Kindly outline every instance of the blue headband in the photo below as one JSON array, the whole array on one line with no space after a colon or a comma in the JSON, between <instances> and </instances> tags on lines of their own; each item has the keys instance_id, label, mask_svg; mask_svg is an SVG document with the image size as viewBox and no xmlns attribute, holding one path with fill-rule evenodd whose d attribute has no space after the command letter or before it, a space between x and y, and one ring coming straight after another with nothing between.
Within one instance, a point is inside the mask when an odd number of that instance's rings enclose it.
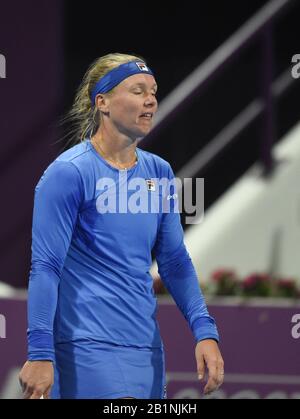
<instances>
[{"instance_id":1,"label":"blue headband","mask_svg":"<svg viewBox=\"0 0 300 419\"><path fill-rule=\"evenodd\" d=\"M132 61L123 64L113 69L104 75L96 84L91 94L91 99L93 106L95 103L95 99L97 94L102 93L106 93L108 92L117 85L130 76L136 74L144 73L148 74L153 75L152 71L148 68L144 62L140 61Z\"/></svg>"}]
</instances>

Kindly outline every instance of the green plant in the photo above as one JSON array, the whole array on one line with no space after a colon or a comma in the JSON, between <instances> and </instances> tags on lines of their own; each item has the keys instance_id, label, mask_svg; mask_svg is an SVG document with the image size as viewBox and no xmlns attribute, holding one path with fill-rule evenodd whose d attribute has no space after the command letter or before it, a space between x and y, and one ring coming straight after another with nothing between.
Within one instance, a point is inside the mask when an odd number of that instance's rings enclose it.
<instances>
[{"instance_id":1,"label":"green plant","mask_svg":"<svg viewBox=\"0 0 300 419\"><path fill-rule=\"evenodd\" d=\"M276 296L281 297L295 298L299 298L300 296L300 292L295 279L289 279L281 278L276 281Z\"/></svg>"},{"instance_id":2,"label":"green plant","mask_svg":"<svg viewBox=\"0 0 300 419\"><path fill-rule=\"evenodd\" d=\"M247 296L259 296L266 297L271 295L273 290L273 285L272 278L267 274L258 273L254 273L246 277L241 283L242 295Z\"/></svg>"},{"instance_id":3,"label":"green plant","mask_svg":"<svg viewBox=\"0 0 300 419\"><path fill-rule=\"evenodd\" d=\"M212 285L213 283L212 292L216 295L223 296L234 295L238 294L239 290L239 280L233 270L225 269L220 269L212 273L211 277Z\"/></svg>"}]
</instances>

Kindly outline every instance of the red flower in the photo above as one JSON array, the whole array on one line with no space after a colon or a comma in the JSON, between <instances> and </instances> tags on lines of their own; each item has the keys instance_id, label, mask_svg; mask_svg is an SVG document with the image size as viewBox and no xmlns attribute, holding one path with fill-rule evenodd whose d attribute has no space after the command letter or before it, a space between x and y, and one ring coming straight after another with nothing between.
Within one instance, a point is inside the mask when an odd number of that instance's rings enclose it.
<instances>
[{"instance_id":1,"label":"red flower","mask_svg":"<svg viewBox=\"0 0 300 419\"><path fill-rule=\"evenodd\" d=\"M218 282L226 277L226 278L229 277L235 278L236 276L235 272L234 271L229 269L222 268L218 270L217 270L212 273L211 277L213 281Z\"/></svg>"},{"instance_id":2,"label":"red flower","mask_svg":"<svg viewBox=\"0 0 300 419\"><path fill-rule=\"evenodd\" d=\"M271 294L272 290L272 282L271 278L268 274L254 273L245 278L242 283L243 292L245 295L262 296L267 296Z\"/></svg>"}]
</instances>

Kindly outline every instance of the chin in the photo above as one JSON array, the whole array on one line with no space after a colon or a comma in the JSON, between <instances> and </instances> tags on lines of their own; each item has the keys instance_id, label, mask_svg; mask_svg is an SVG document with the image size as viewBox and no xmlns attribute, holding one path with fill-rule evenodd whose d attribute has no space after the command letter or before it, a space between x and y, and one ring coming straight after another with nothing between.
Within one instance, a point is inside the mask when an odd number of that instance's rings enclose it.
<instances>
[{"instance_id":1,"label":"chin","mask_svg":"<svg viewBox=\"0 0 300 419\"><path fill-rule=\"evenodd\" d=\"M139 130L139 131L135 133L135 138L139 141L145 137L151 130L152 129L146 129L144 130Z\"/></svg>"},{"instance_id":2,"label":"chin","mask_svg":"<svg viewBox=\"0 0 300 419\"><path fill-rule=\"evenodd\" d=\"M149 134L149 133L152 129L152 126L144 127L139 127L141 126L137 127L136 128L136 129L131 131L130 135L129 132L127 135L131 138L135 140L139 141L145 137L145 136Z\"/></svg>"},{"instance_id":3,"label":"chin","mask_svg":"<svg viewBox=\"0 0 300 419\"><path fill-rule=\"evenodd\" d=\"M152 130L152 126L148 126L150 127L146 128L142 131L144 133L141 135L145 136Z\"/></svg>"}]
</instances>

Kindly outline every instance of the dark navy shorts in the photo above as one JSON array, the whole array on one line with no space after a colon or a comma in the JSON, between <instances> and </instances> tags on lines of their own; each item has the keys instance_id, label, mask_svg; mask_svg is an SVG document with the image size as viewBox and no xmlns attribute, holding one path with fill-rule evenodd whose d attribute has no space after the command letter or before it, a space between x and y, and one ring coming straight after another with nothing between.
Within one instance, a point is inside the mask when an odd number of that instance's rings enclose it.
<instances>
[{"instance_id":1,"label":"dark navy shorts","mask_svg":"<svg viewBox=\"0 0 300 419\"><path fill-rule=\"evenodd\" d=\"M77 399L112 399L130 397L141 399L161 399L166 398L165 371L164 353L163 348L140 348L112 345L95 341L83 340L84 341L69 342L56 345L55 378L50 398Z\"/></svg>"}]
</instances>

